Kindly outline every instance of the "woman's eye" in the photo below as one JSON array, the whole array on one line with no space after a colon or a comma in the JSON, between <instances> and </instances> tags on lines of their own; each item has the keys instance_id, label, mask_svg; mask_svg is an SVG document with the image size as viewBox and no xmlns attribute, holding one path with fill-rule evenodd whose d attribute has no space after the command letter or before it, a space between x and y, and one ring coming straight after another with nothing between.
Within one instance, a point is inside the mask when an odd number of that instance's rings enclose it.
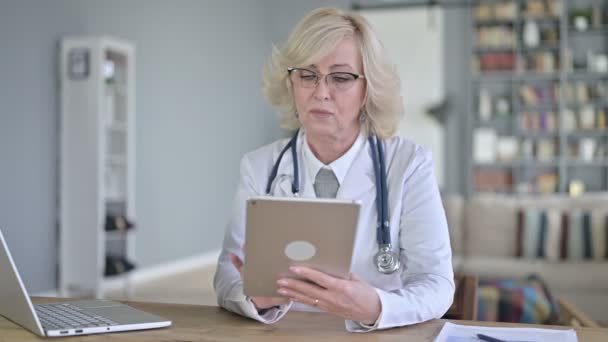
<instances>
[{"instance_id":1,"label":"woman's eye","mask_svg":"<svg viewBox=\"0 0 608 342\"><path fill-rule=\"evenodd\" d=\"M332 78L334 82L339 83L344 83L349 82L353 80L353 78L349 76L340 76L334 75Z\"/></svg>"}]
</instances>

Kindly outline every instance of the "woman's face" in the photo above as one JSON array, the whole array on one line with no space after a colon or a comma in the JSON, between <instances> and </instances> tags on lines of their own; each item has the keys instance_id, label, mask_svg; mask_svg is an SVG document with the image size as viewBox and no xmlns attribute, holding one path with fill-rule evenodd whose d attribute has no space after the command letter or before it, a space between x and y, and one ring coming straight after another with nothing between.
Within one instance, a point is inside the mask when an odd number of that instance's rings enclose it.
<instances>
[{"instance_id":1,"label":"woman's face","mask_svg":"<svg viewBox=\"0 0 608 342\"><path fill-rule=\"evenodd\" d=\"M342 85L351 82L347 79L339 78L340 74L335 74L326 78L325 75L338 72L343 72L363 75L362 60L357 42L352 38L346 38L317 63L300 67L314 72L319 76L318 84L314 87L305 87L301 86L302 81L311 73L298 71L292 73L291 77L296 109L299 115L299 120L304 127L308 135L316 137L328 137L341 140L351 139L358 134L360 126L358 117L365 100L366 83L364 78L355 79L350 87L346 88Z\"/></svg>"}]
</instances>

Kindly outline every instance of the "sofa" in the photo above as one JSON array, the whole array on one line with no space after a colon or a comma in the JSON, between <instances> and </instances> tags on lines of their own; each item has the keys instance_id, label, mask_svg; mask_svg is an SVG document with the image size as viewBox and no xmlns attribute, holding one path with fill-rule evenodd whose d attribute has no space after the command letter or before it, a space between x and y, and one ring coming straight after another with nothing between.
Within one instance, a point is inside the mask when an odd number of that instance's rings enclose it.
<instances>
[{"instance_id":1,"label":"sofa","mask_svg":"<svg viewBox=\"0 0 608 342\"><path fill-rule=\"evenodd\" d=\"M571 259L521 256L521 240L527 237L517 230L521 230L521 213L527 210L551 210L565 213L577 211L593 211L594 215L608 215L608 193L590 193L574 198L564 195L547 195L541 196L519 195L483 194L474 195L466 199L459 195L442 195L449 227L454 259L454 271L464 274L476 275L481 278L523 278L535 273L546 283L554 297L567 299L596 320L603 322L608 321L608 259L575 258ZM604 233L608 234L607 226Z\"/></svg>"}]
</instances>

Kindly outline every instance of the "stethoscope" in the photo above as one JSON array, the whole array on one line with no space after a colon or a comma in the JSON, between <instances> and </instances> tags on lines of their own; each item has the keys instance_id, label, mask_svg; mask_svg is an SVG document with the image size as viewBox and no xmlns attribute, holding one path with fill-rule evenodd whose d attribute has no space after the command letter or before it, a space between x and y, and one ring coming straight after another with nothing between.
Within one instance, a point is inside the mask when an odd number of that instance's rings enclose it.
<instances>
[{"instance_id":1,"label":"stethoscope","mask_svg":"<svg viewBox=\"0 0 608 342\"><path fill-rule=\"evenodd\" d=\"M377 240L379 247L379 251L375 254L374 261L380 273L389 274L393 273L400 268L400 262L397 254L391 250L390 225L388 207L388 192L387 188L385 160L383 147L376 135L367 137L370 144L376 182L377 197L376 200L378 223L377 221ZM271 171L266 188L266 194L270 196L271 187L276 177L280 163L286 151L291 148L294 174L292 184L292 192L295 197L299 196L299 171L297 153L296 149L299 130L297 130L295 134L281 152Z\"/></svg>"}]
</instances>

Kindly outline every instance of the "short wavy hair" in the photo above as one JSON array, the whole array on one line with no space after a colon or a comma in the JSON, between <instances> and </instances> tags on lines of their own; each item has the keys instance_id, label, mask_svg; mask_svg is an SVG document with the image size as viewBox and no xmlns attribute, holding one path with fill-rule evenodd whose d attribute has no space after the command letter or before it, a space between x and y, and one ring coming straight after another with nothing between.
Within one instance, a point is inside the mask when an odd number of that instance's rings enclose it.
<instances>
[{"instance_id":1,"label":"short wavy hair","mask_svg":"<svg viewBox=\"0 0 608 342\"><path fill-rule=\"evenodd\" d=\"M269 104L280 113L281 127L292 130L299 128L301 124L294 114L296 112L291 83L286 68L313 64L330 52L346 37L354 37L358 43L361 55L366 83L366 101L360 115L365 115L365 120L362 120L362 128L367 132L372 132L383 138L394 136L403 114L403 104L401 96L401 83L395 67L388 59L384 48L377 35L367 20L360 15L343 11L335 8L319 8L306 15L297 25L282 48L273 47L272 55L264 67L262 91Z\"/></svg>"}]
</instances>

